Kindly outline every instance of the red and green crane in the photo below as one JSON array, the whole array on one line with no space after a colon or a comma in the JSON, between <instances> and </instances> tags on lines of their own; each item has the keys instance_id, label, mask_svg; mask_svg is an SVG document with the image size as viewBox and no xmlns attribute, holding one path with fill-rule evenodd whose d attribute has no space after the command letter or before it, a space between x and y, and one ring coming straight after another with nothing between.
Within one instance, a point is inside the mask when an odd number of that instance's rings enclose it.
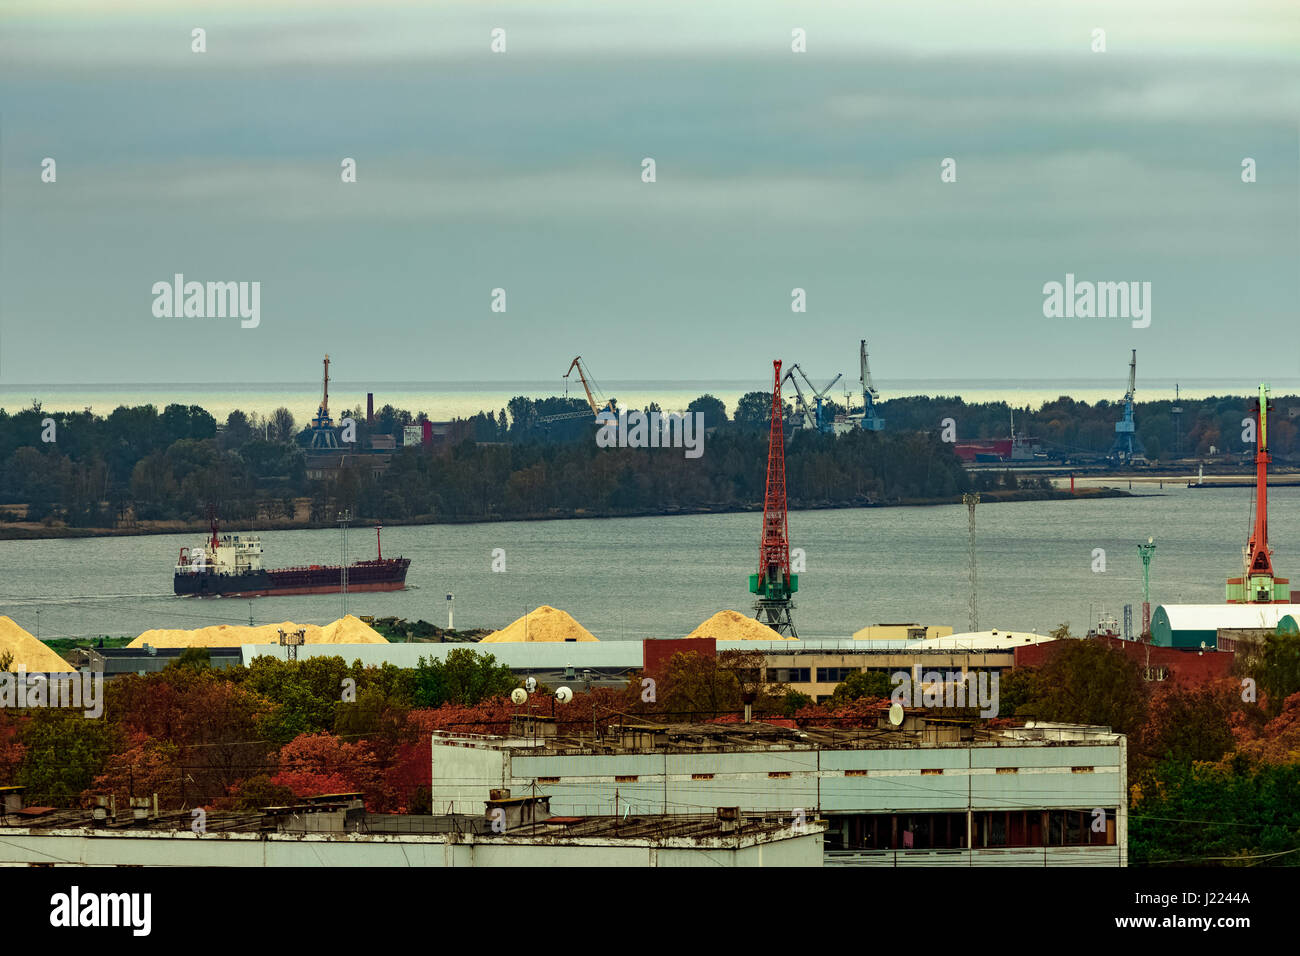
<instances>
[{"instance_id":1,"label":"red and green crane","mask_svg":"<svg viewBox=\"0 0 1300 956\"><path fill-rule=\"evenodd\" d=\"M1247 546L1243 551L1243 577L1227 579L1227 603L1291 603L1289 580L1275 577L1271 558L1272 550L1268 543L1267 527L1268 511L1267 488L1268 466L1271 461L1267 439L1268 385L1260 384L1257 408L1255 521Z\"/></svg>"},{"instance_id":2,"label":"red and green crane","mask_svg":"<svg viewBox=\"0 0 1300 956\"><path fill-rule=\"evenodd\" d=\"M758 573L749 576L749 591L758 596L754 605L757 620L768 625L779 634L797 637L791 613L794 607L793 595L798 589L798 576L791 573L788 534L788 514L784 458L783 419L784 407L781 398L781 360L774 360L774 377L764 509Z\"/></svg>"}]
</instances>

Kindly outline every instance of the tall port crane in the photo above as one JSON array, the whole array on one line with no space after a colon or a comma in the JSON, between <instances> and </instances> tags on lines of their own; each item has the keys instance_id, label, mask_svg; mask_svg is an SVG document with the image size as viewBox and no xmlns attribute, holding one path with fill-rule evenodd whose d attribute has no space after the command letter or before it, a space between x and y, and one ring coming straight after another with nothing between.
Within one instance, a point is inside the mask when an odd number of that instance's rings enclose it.
<instances>
[{"instance_id":1,"label":"tall port crane","mask_svg":"<svg viewBox=\"0 0 1300 956\"><path fill-rule=\"evenodd\" d=\"M848 416L850 423L868 431L883 431L885 426L885 420L880 416L876 406L879 401L879 394L873 384L869 367L867 346L864 338L860 342L860 382L862 390L863 407L861 411Z\"/></svg>"},{"instance_id":2,"label":"tall port crane","mask_svg":"<svg viewBox=\"0 0 1300 956\"><path fill-rule=\"evenodd\" d=\"M794 376L794 369L798 367L797 363L787 372L782 381L783 386L786 381L793 383L796 393L796 404L802 418L804 429L813 429L817 427L816 417L807 404Z\"/></svg>"},{"instance_id":3,"label":"tall port crane","mask_svg":"<svg viewBox=\"0 0 1300 956\"><path fill-rule=\"evenodd\" d=\"M823 411L825 396L844 374L839 372L824 389L817 390L801 367L796 363L791 366L791 371L798 371L811 392L815 403L814 427L823 432L830 432L832 424L827 418ZM803 398L796 383L796 392L802 402Z\"/></svg>"},{"instance_id":4,"label":"tall port crane","mask_svg":"<svg viewBox=\"0 0 1300 956\"><path fill-rule=\"evenodd\" d=\"M581 362L581 356L577 356L572 361L563 377L567 380L572 372L576 369L585 392L587 400L593 416L599 416L601 412L607 411L616 414L616 404L614 399L610 399L602 406L598 406L585 370Z\"/></svg>"},{"instance_id":5,"label":"tall port crane","mask_svg":"<svg viewBox=\"0 0 1300 956\"><path fill-rule=\"evenodd\" d=\"M316 416L312 420L311 424L312 430L310 446L314 449L335 449L339 447L328 405L328 391L330 358L327 353L324 358L323 390L321 403Z\"/></svg>"},{"instance_id":6,"label":"tall port crane","mask_svg":"<svg viewBox=\"0 0 1300 956\"><path fill-rule=\"evenodd\" d=\"M774 360L774 379L762 535L760 546L758 573L749 576L749 591L758 596L755 602L756 620L766 624L779 634L788 633L792 638L797 636L792 618L793 596L798 589L798 576L791 573L788 537L788 512L784 463L783 408L781 397L781 360Z\"/></svg>"},{"instance_id":7,"label":"tall port crane","mask_svg":"<svg viewBox=\"0 0 1300 956\"><path fill-rule=\"evenodd\" d=\"M1141 445L1136 435L1134 408L1136 361L1136 349L1132 349L1132 353L1128 383L1128 389L1125 395L1123 417L1115 425L1115 438L1109 457L1114 464L1129 463L1142 456Z\"/></svg>"},{"instance_id":8,"label":"tall port crane","mask_svg":"<svg viewBox=\"0 0 1300 956\"><path fill-rule=\"evenodd\" d=\"M598 418L603 411L617 415L616 401L612 399L605 402L603 406L598 405L593 393L593 386L588 380L588 376L581 362L581 356L577 356L573 360L563 377L566 381L566 398L567 396L567 380L576 367L586 396L590 411L569 412L539 417L536 421L540 424L548 425L555 422L592 417ZM598 393L600 388L595 388Z\"/></svg>"},{"instance_id":9,"label":"tall port crane","mask_svg":"<svg viewBox=\"0 0 1300 956\"><path fill-rule=\"evenodd\" d=\"M1261 383L1257 405L1255 522L1247 546L1243 551L1243 577L1227 579L1227 603L1289 603L1291 599L1289 580L1275 577L1271 558L1272 550L1268 543L1267 526L1268 512L1267 489L1267 473L1271 457L1268 450L1267 436L1268 386Z\"/></svg>"}]
</instances>

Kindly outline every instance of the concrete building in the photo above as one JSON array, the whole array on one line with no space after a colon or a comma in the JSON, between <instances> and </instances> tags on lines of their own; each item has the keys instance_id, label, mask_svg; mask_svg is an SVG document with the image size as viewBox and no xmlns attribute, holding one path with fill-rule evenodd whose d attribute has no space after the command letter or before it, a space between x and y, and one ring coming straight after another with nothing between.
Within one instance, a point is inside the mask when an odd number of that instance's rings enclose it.
<instances>
[{"instance_id":1,"label":"concrete building","mask_svg":"<svg viewBox=\"0 0 1300 956\"><path fill-rule=\"evenodd\" d=\"M849 865L1127 865L1127 763L1125 738L1104 728L1048 724L990 730L910 714L904 724L863 730L783 728L767 724L613 725L597 735L565 736L551 722L515 721L510 737L436 733L432 739L432 796L435 812L457 812L479 805L493 788L546 796L553 811L562 814L609 814L617 807L645 813L688 814L736 804L745 812L782 814L793 825L804 819L826 822L826 862Z\"/></svg>"},{"instance_id":2,"label":"concrete building","mask_svg":"<svg viewBox=\"0 0 1300 956\"><path fill-rule=\"evenodd\" d=\"M91 811L17 807L7 793L4 812L0 814L0 865L181 866L243 867L304 866L497 867L822 866L823 827L811 822L798 827L785 820L731 811L668 817L648 815L561 817L533 809L538 802L499 796L488 808L514 802L529 809L502 817L504 832L494 831L490 814L435 816L367 814L357 794L326 795L293 807L269 808L259 813L207 813L204 833L193 832L191 812L158 814L145 799L121 815L102 806Z\"/></svg>"}]
</instances>

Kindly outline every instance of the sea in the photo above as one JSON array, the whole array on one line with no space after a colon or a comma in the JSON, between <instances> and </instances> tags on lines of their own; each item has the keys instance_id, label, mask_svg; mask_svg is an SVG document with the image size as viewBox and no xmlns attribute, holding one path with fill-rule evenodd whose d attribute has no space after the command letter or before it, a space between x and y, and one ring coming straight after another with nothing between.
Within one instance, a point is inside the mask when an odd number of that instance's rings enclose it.
<instances>
[{"instance_id":1,"label":"sea","mask_svg":"<svg viewBox=\"0 0 1300 956\"><path fill-rule=\"evenodd\" d=\"M382 531L383 554L412 558L406 591L348 595L347 613L422 619L444 626L499 628L544 603L566 610L602 641L683 636L721 608L753 613L746 579L756 568L761 515L735 514L388 527ZM1133 497L978 504L976 511L976 622L979 628L1046 632L1066 622L1080 635L1104 613L1121 619L1126 603L1140 622L1143 581L1138 545L1153 537L1151 603L1222 603L1225 578L1241 573L1241 550L1250 534L1253 492L1250 488L1187 489L1185 478L1170 477L1163 485L1135 484ZM200 534L0 542L0 612L42 637L137 635L147 629L276 622L327 624L345 611L342 595L216 599L178 598L172 594L172 572L181 548L198 544ZM971 627L967 508L946 505L791 512L791 546L803 552L794 620L801 637L844 637L869 624L911 622ZM344 552L343 529L261 531L267 567L338 562ZM1278 487L1270 492L1270 533L1277 572L1300 582L1300 487ZM356 525L346 531L351 560L375 555L375 529ZM504 571L492 571L494 549L504 550Z\"/></svg>"}]
</instances>

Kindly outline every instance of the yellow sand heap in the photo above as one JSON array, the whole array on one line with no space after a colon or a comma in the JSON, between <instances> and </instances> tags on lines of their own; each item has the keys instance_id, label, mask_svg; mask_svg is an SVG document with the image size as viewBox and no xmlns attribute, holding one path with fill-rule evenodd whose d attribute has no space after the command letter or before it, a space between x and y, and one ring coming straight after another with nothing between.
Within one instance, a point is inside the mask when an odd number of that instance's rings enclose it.
<instances>
[{"instance_id":1,"label":"yellow sand heap","mask_svg":"<svg viewBox=\"0 0 1300 956\"><path fill-rule=\"evenodd\" d=\"M538 642L594 642L598 640L565 611L544 604L505 627L483 638L479 643Z\"/></svg>"},{"instance_id":2,"label":"yellow sand heap","mask_svg":"<svg viewBox=\"0 0 1300 956\"><path fill-rule=\"evenodd\" d=\"M144 632L130 643L128 647L141 647L146 644L157 647L232 647L247 644L279 644L279 629L291 633L301 628L305 631L305 643L310 644L368 644L389 643L380 634L354 616L348 615L326 626L298 625L290 621L253 627L245 626L218 625L192 630L155 629Z\"/></svg>"},{"instance_id":3,"label":"yellow sand heap","mask_svg":"<svg viewBox=\"0 0 1300 956\"><path fill-rule=\"evenodd\" d=\"M713 638L720 641L759 640L797 640L797 638L781 635L771 628L734 610L727 609L718 612L700 624L696 629L686 636L688 639L701 638Z\"/></svg>"},{"instance_id":4,"label":"yellow sand heap","mask_svg":"<svg viewBox=\"0 0 1300 956\"><path fill-rule=\"evenodd\" d=\"M0 616L0 659L12 654L13 658L6 670L12 672L24 671L28 673L76 673L75 669L56 653L8 617Z\"/></svg>"}]
</instances>

